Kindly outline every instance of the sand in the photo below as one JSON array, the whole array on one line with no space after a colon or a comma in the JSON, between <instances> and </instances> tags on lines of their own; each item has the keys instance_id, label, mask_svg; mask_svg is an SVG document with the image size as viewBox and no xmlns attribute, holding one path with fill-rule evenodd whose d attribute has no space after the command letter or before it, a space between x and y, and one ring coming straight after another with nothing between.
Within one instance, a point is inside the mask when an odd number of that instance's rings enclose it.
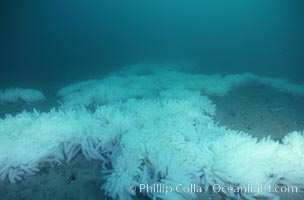
<instances>
[{"instance_id":1,"label":"sand","mask_svg":"<svg viewBox=\"0 0 304 200\"><path fill-rule=\"evenodd\" d=\"M234 90L224 97L210 97L212 101L216 104L216 112L215 121L219 123L220 126L225 126L230 129L242 131L258 137L264 137L270 135L273 139L277 139L279 140L283 138L285 134L294 131L299 131L304 130L304 96L296 96L286 93L280 93L267 86L259 85L252 85L250 86L242 87Z\"/></svg>"}]
</instances>

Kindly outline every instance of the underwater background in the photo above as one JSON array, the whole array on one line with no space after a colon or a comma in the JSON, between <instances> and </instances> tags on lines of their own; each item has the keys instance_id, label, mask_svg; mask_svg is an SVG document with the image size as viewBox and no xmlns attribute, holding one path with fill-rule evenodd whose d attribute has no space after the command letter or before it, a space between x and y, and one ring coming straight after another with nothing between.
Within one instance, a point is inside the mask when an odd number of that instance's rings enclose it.
<instances>
[{"instance_id":1,"label":"underwater background","mask_svg":"<svg viewBox=\"0 0 304 200\"><path fill-rule=\"evenodd\" d=\"M210 200L302 200L304 195L304 2L300 0L127 0L31 0L1 0L0 5L0 200L34 200L119 199ZM282 188L295 186L300 190L296 192L268 192L257 194L253 192L190 192L165 194L138 190L141 183L154 184L197 184L202 187L218 184L240 186L250 183Z\"/></svg>"},{"instance_id":2,"label":"underwater background","mask_svg":"<svg viewBox=\"0 0 304 200\"><path fill-rule=\"evenodd\" d=\"M69 82L93 78L130 64L141 62L160 62L170 60L186 60L197 63L199 70L205 73L230 73L253 72L258 74L274 76L282 76L297 82L302 82L304 55L303 1L299 0L288 1L284 0L235 0L231 1L219 0L157 0L153 1L143 0L121 0L117 1L99 0L84 1L80 0L27 1L21 0L9 1L5 0L0 2L0 44L0 64L1 68L0 79L1 86L30 87L47 88L59 82Z\"/></svg>"}]
</instances>

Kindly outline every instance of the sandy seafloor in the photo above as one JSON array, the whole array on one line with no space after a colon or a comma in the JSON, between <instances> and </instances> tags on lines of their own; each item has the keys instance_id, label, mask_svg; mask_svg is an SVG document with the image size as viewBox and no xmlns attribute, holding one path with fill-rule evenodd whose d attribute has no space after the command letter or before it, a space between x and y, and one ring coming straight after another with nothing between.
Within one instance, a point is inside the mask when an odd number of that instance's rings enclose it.
<instances>
[{"instance_id":1,"label":"sandy seafloor","mask_svg":"<svg viewBox=\"0 0 304 200\"><path fill-rule=\"evenodd\" d=\"M233 89L228 95L221 97L208 96L216 105L216 112L215 121L221 126L226 126L227 128L246 132L257 137L263 137L269 135L274 139L279 140L287 133L297 130L304 130L304 97L278 92L266 86L254 85ZM100 188L102 184L101 162L97 161L91 161L85 160L83 156L79 154L71 163L60 166L42 166L40 172L34 176L27 178L21 182L14 184L10 184L6 182L0 184L0 200L49 200L53 199L60 200L79 200L108 199ZM24 109L31 111L32 105L0 105L0 116L3 117L5 113L17 113ZM46 111L56 104L56 100L51 98L50 100L36 104L35 107L39 110ZM304 199L304 194L300 191L296 194L280 194L281 199L290 200L300 200ZM198 199L221 200L225 198L217 194L201 194ZM137 197L134 199L149 199L145 197Z\"/></svg>"}]
</instances>

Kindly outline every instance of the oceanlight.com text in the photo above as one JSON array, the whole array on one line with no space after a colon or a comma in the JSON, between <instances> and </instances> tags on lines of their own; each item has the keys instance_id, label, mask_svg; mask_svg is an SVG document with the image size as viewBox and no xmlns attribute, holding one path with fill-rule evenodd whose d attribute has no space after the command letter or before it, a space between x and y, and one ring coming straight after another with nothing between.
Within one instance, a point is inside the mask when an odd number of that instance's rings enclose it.
<instances>
[{"instance_id":1,"label":"oceanlight.com text","mask_svg":"<svg viewBox=\"0 0 304 200\"><path fill-rule=\"evenodd\" d=\"M169 185L165 184L139 184L138 188L130 185L129 190L133 191L138 190L139 193L153 194L154 193L167 195L174 192L179 193L244 193L257 195L267 193L297 193L299 189L295 186L282 186L284 185L276 186L271 186L263 184L258 185L246 184L248 185L238 186L224 185L216 184L212 185L202 186L195 184L186 185L184 184Z\"/></svg>"}]
</instances>

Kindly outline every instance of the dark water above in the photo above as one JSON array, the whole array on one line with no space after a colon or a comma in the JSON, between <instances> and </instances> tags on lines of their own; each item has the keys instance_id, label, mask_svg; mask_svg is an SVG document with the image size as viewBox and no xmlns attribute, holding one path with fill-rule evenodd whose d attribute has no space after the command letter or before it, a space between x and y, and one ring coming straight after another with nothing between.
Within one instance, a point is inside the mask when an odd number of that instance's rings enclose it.
<instances>
[{"instance_id":1,"label":"dark water above","mask_svg":"<svg viewBox=\"0 0 304 200\"><path fill-rule=\"evenodd\" d=\"M191 0L187 1L177 0L157 0L153 1L143 0L121 0L117 1L95 0L85 2L80 0L56 0L48 1L2 0L0 4L0 87L29 87L42 88L55 87L61 83L97 77L126 65L138 62L155 62L185 60L196 62L200 67L198 71L206 73L232 73L251 72L271 76L283 76L297 82L303 82L302 77L304 73L304 36L304 3L300 0L289 1L285 0L268 0L262 1L236 0L232 1L222 0Z\"/></svg>"}]
</instances>

